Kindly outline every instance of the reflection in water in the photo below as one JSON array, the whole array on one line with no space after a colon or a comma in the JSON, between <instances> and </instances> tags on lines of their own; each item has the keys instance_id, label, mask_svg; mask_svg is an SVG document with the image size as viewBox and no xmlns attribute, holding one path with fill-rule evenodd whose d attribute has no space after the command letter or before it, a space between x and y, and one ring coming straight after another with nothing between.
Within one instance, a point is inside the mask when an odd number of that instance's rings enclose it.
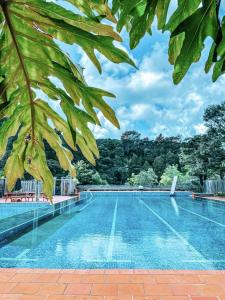
<instances>
[{"instance_id":1,"label":"reflection in water","mask_svg":"<svg viewBox=\"0 0 225 300\"><path fill-rule=\"evenodd\" d=\"M170 197L171 203L176 215L179 216L180 215L179 208L177 204L176 199L174 197Z\"/></svg>"}]
</instances>

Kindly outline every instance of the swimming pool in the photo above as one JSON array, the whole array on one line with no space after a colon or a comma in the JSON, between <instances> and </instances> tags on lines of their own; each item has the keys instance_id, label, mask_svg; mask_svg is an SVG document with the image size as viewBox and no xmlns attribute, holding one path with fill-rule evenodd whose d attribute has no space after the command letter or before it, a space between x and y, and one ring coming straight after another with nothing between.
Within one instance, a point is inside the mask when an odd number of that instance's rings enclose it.
<instances>
[{"instance_id":1,"label":"swimming pool","mask_svg":"<svg viewBox=\"0 0 225 300\"><path fill-rule=\"evenodd\" d=\"M0 245L0 267L56 268L82 269L109 268L186 269L225 269L225 203L221 202L202 200L192 200L189 193L178 193L176 198L170 198L168 193L130 192L100 192L77 206L72 206L67 212L16 238Z\"/></svg>"},{"instance_id":2,"label":"swimming pool","mask_svg":"<svg viewBox=\"0 0 225 300\"><path fill-rule=\"evenodd\" d=\"M0 203L0 220L10 217L30 211L41 207L44 205L48 205L45 203L41 203L36 202L32 203Z\"/></svg>"}]
</instances>

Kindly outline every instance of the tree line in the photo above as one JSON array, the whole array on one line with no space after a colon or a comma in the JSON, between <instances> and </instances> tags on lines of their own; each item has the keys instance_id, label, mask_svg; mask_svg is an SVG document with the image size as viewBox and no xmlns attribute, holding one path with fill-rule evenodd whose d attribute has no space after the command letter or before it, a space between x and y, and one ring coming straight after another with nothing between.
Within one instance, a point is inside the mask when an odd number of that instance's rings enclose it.
<instances>
[{"instance_id":1,"label":"tree line","mask_svg":"<svg viewBox=\"0 0 225 300\"><path fill-rule=\"evenodd\" d=\"M138 185L160 185L169 186L174 175L178 175L180 184L194 190L200 190L203 183L206 179L224 178L225 172L225 151L224 146L225 138L225 102L218 105L212 105L207 108L203 117L207 132L201 135L196 135L192 137L183 139L179 136L164 137L161 133L156 138L151 140L147 137L141 137L141 134L135 131L128 131L123 133L120 139L98 139L97 143L100 153L100 157L94 166L87 162L80 151L74 152L74 158L73 162L76 167L78 180L80 184L112 184L121 185L125 184ZM55 153L49 145L45 141L45 147L48 165L51 171L55 177L63 177L69 175L60 166ZM0 171L3 176L3 167L12 147L14 137L9 142L6 154L0 162ZM29 174L25 174L25 178L29 178Z\"/></svg>"}]
</instances>

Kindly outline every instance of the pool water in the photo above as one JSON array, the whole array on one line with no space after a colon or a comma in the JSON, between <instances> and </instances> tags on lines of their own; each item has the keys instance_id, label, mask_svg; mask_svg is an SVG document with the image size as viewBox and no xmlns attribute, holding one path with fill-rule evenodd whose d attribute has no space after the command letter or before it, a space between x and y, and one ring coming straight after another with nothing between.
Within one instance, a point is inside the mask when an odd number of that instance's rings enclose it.
<instances>
[{"instance_id":1,"label":"pool water","mask_svg":"<svg viewBox=\"0 0 225 300\"><path fill-rule=\"evenodd\" d=\"M41 207L43 207L43 205L47 205L48 204L35 202L36 203L0 203L0 220L17 215L29 211L37 209Z\"/></svg>"},{"instance_id":2,"label":"pool water","mask_svg":"<svg viewBox=\"0 0 225 300\"><path fill-rule=\"evenodd\" d=\"M99 192L76 207L72 206L67 212L16 238L0 245L0 267L56 268L83 269L90 268L120 268L175 269L225 269L225 203L216 201L198 200L193 200L188 193L178 193L175 198L170 198L169 193L129 192Z\"/></svg>"}]
</instances>

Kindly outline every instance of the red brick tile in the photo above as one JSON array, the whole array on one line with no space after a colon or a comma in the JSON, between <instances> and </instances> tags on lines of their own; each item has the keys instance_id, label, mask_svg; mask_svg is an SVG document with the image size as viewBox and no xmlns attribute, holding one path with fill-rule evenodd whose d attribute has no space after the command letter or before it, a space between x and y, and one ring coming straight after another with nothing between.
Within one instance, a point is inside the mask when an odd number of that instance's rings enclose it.
<instances>
[{"instance_id":1,"label":"red brick tile","mask_svg":"<svg viewBox=\"0 0 225 300\"><path fill-rule=\"evenodd\" d=\"M209 284L219 284L217 283L225 284L225 275L223 274L212 274L210 275L199 275L199 277L201 281L201 282Z\"/></svg>"},{"instance_id":2,"label":"red brick tile","mask_svg":"<svg viewBox=\"0 0 225 300\"><path fill-rule=\"evenodd\" d=\"M53 274L57 274L61 273L61 271L65 272L64 271L66 272L70 270L55 269L46 269L46 272L44 273Z\"/></svg>"},{"instance_id":3,"label":"red brick tile","mask_svg":"<svg viewBox=\"0 0 225 300\"><path fill-rule=\"evenodd\" d=\"M204 285L200 284L190 285L192 284L176 284L178 285L173 285L172 289L175 296L176 295L182 295L201 296L202 294L202 292Z\"/></svg>"},{"instance_id":4,"label":"red brick tile","mask_svg":"<svg viewBox=\"0 0 225 300\"><path fill-rule=\"evenodd\" d=\"M19 269L9 268L0 268L0 273L17 273L15 272Z\"/></svg>"},{"instance_id":5,"label":"red brick tile","mask_svg":"<svg viewBox=\"0 0 225 300\"><path fill-rule=\"evenodd\" d=\"M92 290L91 291L91 295L108 296L117 296L118 294L118 289L116 284L93 284Z\"/></svg>"},{"instance_id":6,"label":"red brick tile","mask_svg":"<svg viewBox=\"0 0 225 300\"><path fill-rule=\"evenodd\" d=\"M39 294L44 295L56 295L60 294L59 295L64 293L66 286L65 284L59 283L42 283L41 286L41 290L40 288Z\"/></svg>"},{"instance_id":7,"label":"red brick tile","mask_svg":"<svg viewBox=\"0 0 225 300\"><path fill-rule=\"evenodd\" d=\"M3 294L11 292L12 288L16 286L16 283L12 283L4 282L5 283L0 283L0 294Z\"/></svg>"},{"instance_id":8,"label":"red brick tile","mask_svg":"<svg viewBox=\"0 0 225 300\"><path fill-rule=\"evenodd\" d=\"M9 282L26 283L30 283L37 282L37 280L40 275L41 274L35 273L36 274L24 273L19 273L15 274L12 278L10 278Z\"/></svg>"},{"instance_id":9,"label":"red brick tile","mask_svg":"<svg viewBox=\"0 0 225 300\"><path fill-rule=\"evenodd\" d=\"M76 296L75 300L105 300L104 296Z\"/></svg>"},{"instance_id":10,"label":"red brick tile","mask_svg":"<svg viewBox=\"0 0 225 300\"><path fill-rule=\"evenodd\" d=\"M132 269L128 269L124 270L119 270L119 274L134 274L134 270Z\"/></svg>"},{"instance_id":11,"label":"red brick tile","mask_svg":"<svg viewBox=\"0 0 225 300\"><path fill-rule=\"evenodd\" d=\"M83 275L79 274L64 274L60 275L60 276L58 280L58 282L65 283L80 283L81 281L81 279Z\"/></svg>"},{"instance_id":12,"label":"red brick tile","mask_svg":"<svg viewBox=\"0 0 225 300\"><path fill-rule=\"evenodd\" d=\"M16 269L16 272L14 273L32 273L30 274L39 273L43 273L47 272L47 269L29 269L25 268L27 269Z\"/></svg>"},{"instance_id":13,"label":"red brick tile","mask_svg":"<svg viewBox=\"0 0 225 300\"><path fill-rule=\"evenodd\" d=\"M18 268L20 269L16 269L16 273L35 273L33 272L37 269L32 270L34 269L24 268Z\"/></svg>"},{"instance_id":14,"label":"red brick tile","mask_svg":"<svg viewBox=\"0 0 225 300\"><path fill-rule=\"evenodd\" d=\"M58 273L51 273L53 274L47 273L43 273L45 274L40 274L37 279L36 282L50 283L57 282L61 275Z\"/></svg>"},{"instance_id":15,"label":"red brick tile","mask_svg":"<svg viewBox=\"0 0 225 300\"><path fill-rule=\"evenodd\" d=\"M62 271L61 269L59 273L68 274L75 274L76 272L76 270L68 269L62 269Z\"/></svg>"},{"instance_id":16,"label":"red brick tile","mask_svg":"<svg viewBox=\"0 0 225 300\"><path fill-rule=\"evenodd\" d=\"M156 280L154 276L149 274L143 275L145 274L135 274L131 276L130 277L130 282L133 283L144 283L155 284L156 282Z\"/></svg>"},{"instance_id":17,"label":"red brick tile","mask_svg":"<svg viewBox=\"0 0 225 300\"><path fill-rule=\"evenodd\" d=\"M106 269L105 272L105 274L120 274L121 270L115 269Z\"/></svg>"},{"instance_id":18,"label":"red brick tile","mask_svg":"<svg viewBox=\"0 0 225 300\"><path fill-rule=\"evenodd\" d=\"M134 270L134 274L149 274L149 270L148 270L142 269L144 270Z\"/></svg>"},{"instance_id":19,"label":"red brick tile","mask_svg":"<svg viewBox=\"0 0 225 300\"><path fill-rule=\"evenodd\" d=\"M74 270L74 274L89 274L90 270L86 269L82 269L84 270ZM63 274L63 271L62 272Z\"/></svg>"},{"instance_id":20,"label":"red brick tile","mask_svg":"<svg viewBox=\"0 0 225 300\"><path fill-rule=\"evenodd\" d=\"M18 294L0 294L0 299L3 300L21 300L23 296L24 295Z\"/></svg>"},{"instance_id":21,"label":"red brick tile","mask_svg":"<svg viewBox=\"0 0 225 300\"><path fill-rule=\"evenodd\" d=\"M189 296L146 296L142 297L134 297L134 299L132 300L191 300Z\"/></svg>"},{"instance_id":22,"label":"red brick tile","mask_svg":"<svg viewBox=\"0 0 225 300\"><path fill-rule=\"evenodd\" d=\"M212 297L221 296L225 296L225 290L224 286L214 284L212 285L204 285L203 289L202 290L202 296L214 296Z\"/></svg>"},{"instance_id":23,"label":"red brick tile","mask_svg":"<svg viewBox=\"0 0 225 300\"><path fill-rule=\"evenodd\" d=\"M191 300L218 300L218 298L216 297L191 297Z\"/></svg>"},{"instance_id":24,"label":"red brick tile","mask_svg":"<svg viewBox=\"0 0 225 300\"><path fill-rule=\"evenodd\" d=\"M173 270L148 270L148 274L156 274L169 275L173 275L177 273L177 271Z\"/></svg>"},{"instance_id":25,"label":"red brick tile","mask_svg":"<svg viewBox=\"0 0 225 300\"><path fill-rule=\"evenodd\" d=\"M190 297L188 296L163 296L162 295L161 300L190 300Z\"/></svg>"},{"instance_id":26,"label":"red brick tile","mask_svg":"<svg viewBox=\"0 0 225 300\"><path fill-rule=\"evenodd\" d=\"M18 299L20 300L46 300L46 296L38 295L24 295L20 298Z\"/></svg>"},{"instance_id":27,"label":"red brick tile","mask_svg":"<svg viewBox=\"0 0 225 300\"><path fill-rule=\"evenodd\" d=\"M162 300L162 297L160 296L134 296L132 300Z\"/></svg>"},{"instance_id":28,"label":"red brick tile","mask_svg":"<svg viewBox=\"0 0 225 300\"><path fill-rule=\"evenodd\" d=\"M90 295L91 288L91 284L68 284L64 293L64 294L69 295Z\"/></svg>"},{"instance_id":29,"label":"red brick tile","mask_svg":"<svg viewBox=\"0 0 225 300\"><path fill-rule=\"evenodd\" d=\"M77 296L65 295L50 295L52 296L48 296L47 299L48 300L77 300L76 297Z\"/></svg>"},{"instance_id":30,"label":"red brick tile","mask_svg":"<svg viewBox=\"0 0 225 300\"><path fill-rule=\"evenodd\" d=\"M88 273L89 274L105 274L105 270L103 269L90 269Z\"/></svg>"},{"instance_id":31,"label":"red brick tile","mask_svg":"<svg viewBox=\"0 0 225 300\"><path fill-rule=\"evenodd\" d=\"M140 295L144 295L144 288L143 284L119 284L118 287L118 295L121 296L132 295L130 296Z\"/></svg>"},{"instance_id":32,"label":"red brick tile","mask_svg":"<svg viewBox=\"0 0 225 300\"><path fill-rule=\"evenodd\" d=\"M190 284L199 284L203 282L201 281L199 276L194 274L187 274L185 275L176 275L177 282L181 283Z\"/></svg>"},{"instance_id":33,"label":"red brick tile","mask_svg":"<svg viewBox=\"0 0 225 300\"><path fill-rule=\"evenodd\" d=\"M161 295L159 296L168 295L173 295L172 287L167 284L144 284L144 288L146 296L147 295Z\"/></svg>"},{"instance_id":34,"label":"red brick tile","mask_svg":"<svg viewBox=\"0 0 225 300\"><path fill-rule=\"evenodd\" d=\"M161 274L157 275L154 275L154 277L157 283L162 284L167 284L171 283L170 284L179 282L179 278L178 280L179 277L177 275L167 274L163 275L165 274Z\"/></svg>"},{"instance_id":35,"label":"red brick tile","mask_svg":"<svg viewBox=\"0 0 225 300\"><path fill-rule=\"evenodd\" d=\"M88 274L84 276L81 276L80 278L80 282L83 283L105 283L105 278L106 278L104 274Z\"/></svg>"},{"instance_id":36,"label":"red brick tile","mask_svg":"<svg viewBox=\"0 0 225 300\"><path fill-rule=\"evenodd\" d=\"M105 282L108 283L129 283L133 275L131 276L127 274L107 274L109 275L105 275Z\"/></svg>"},{"instance_id":37,"label":"red brick tile","mask_svg":"<svg viewBox=\"0 0 225 300\"><path fill-rule=\"evenodd\" d=\"M42 287L41 284L35 283L17 283L10 291L10 293L21 294L19 293L24 294L34 294L38 292L41 288Z\"/></svg>"},{"instance_id":38,"label":"red brick tile","mask_svg":"<svg viewBox=\"0 0 225 300\"><path fill-rule=\"evenodd\" d=\"M103 299L106 300L133 300L133 297L131 296L107 296Z\"/></svg>"},{"instance_id":39,"label":"red brick tile","mask_svg":"<svg viewBox=\"0 0 225 300\"><path fill-rule=\"evenodd\" d=\"M0 283L2 282L6 282L9 281L13 276L14 278L15 273L9 273L5 272L7 273L0 272Z\"/></svg>"}]
</instances>

